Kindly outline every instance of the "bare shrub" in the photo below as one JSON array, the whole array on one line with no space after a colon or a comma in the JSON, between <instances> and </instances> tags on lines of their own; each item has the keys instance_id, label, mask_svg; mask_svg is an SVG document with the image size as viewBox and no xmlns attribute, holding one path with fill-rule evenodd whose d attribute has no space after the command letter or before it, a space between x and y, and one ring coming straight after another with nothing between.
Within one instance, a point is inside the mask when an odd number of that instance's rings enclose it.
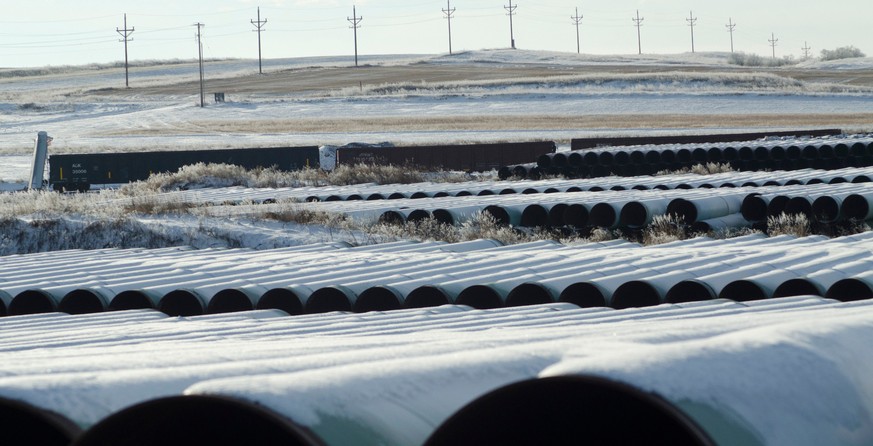
<instances>
[{"instance_id":1,"label":"bare shrub","mask_svg":"<svg viewBox=\"0 0 873 446\"><path fill-rule=\"evenodd\" d=\"M805 214L788 214L782 213L776 216L772 216L768 217L767 224L768 232L770 236L786 235L793 235L799 237L805 237L811 235L811 226L809 220Z\"/></svg>"},{"instance_id":2,"label":"bare shrub","mask_svg":"<svg viewBox=\"0 0 873 446\"><path fill-rule=\"evenodd\" d=\"M597 243L602 242L614 240L621 238L621 234L615 231L611 231L607 229L598 227L593 229L590 233L587 238L588 241Z\"/></svg>"},{"instance_id":3,"label":"bare shrub","mask_svg":"<svg viewBox=\"0 0 873 446\"><path fill-rule=\"evenodd\" d=\"M683 222L683 218L673 213L668 215L656 215L650 225L646 227L642 234L642 243L645 245L654 245L689 239L690 237L687 227Z\"/></svg>"},{"instance_id":4,"label":"bare shrub","mask_svg":"<svg viewBox=\"0 0 873 446\"><path fill-rule=\"evenodd\" d=\"M413 168L390 165L364 164L351 165L340 165L330 173L329 180L332 185L347 185L371 183L380 184L407 184L425 182L425 176L419 171Z\"/></svg>"},{"instance_id":5,"label":"bare shrub","mask_svg":"<svg viewBox=\"0 0 873 446\"><path fill-rule=\"evenodd\" d=\"M172 199L159 195L139 195L130 199L130 201L122 205L122 209L125 214L130 213L135 213L147 215L170 214L183 214L200 206L196 204L176 199Z\"/></svg>"},{"instance_id":6,"label":"bare shrub","mask_svg":"<svg viewBox=\"0 0 873 446\"><path fill-rule=\"evenodd\" d=\"M853 46L845 46L831 50L823 49L821 52L821 61L827 61L854 58L862 58L867 56L861 50Z\"/></svg>"},{"instance_id":7,"label":"bare shrub","mask_svg":"<svg viewBox=\"0 0 873 446\"><path fill-rule=\"evenodd\" d=\"M711 162L704 164L697 164L690 167L683 168L676 170L666 170L658 171L654 176L661 176L681 174L688 174L707 175L736 172L728 163L717 163Z\"/></svg>"}]
</instances>

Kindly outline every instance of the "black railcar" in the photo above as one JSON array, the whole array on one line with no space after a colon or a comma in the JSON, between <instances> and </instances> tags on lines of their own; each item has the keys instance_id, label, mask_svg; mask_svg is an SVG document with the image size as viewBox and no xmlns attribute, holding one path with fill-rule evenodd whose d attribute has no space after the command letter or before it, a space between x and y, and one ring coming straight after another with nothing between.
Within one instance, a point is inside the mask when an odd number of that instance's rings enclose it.
<instances>
[{"instance_id":1,"label":"black railcar","mask_svg":"<svg viewBox=\"0 0 873 446\"><path fill-rule=\"evenodd\" d=\"M258 167L275 167L280 170L291 171L308 167L319 168L319 151L317 146L301 147L167 151L83 154L60 154L52 155L49 160L49 183L54 190L88 190L92 184L118 184L147 179L151 174L176 171L183 166L199 163L220 163L237 165L250 169Z\"/></svg>"},{"instance_id":2,"label":"black railcar","mask_svg":"<svg viewBox=\"0 0 873 446\"><path fill-rule=\"evenodd\" d=\"M346 148L342 147L337 150L337 163L350 165L357 164L390 164L404 166L412 166L420 168L471 171L485 171L495 169L505 165L527 162L547 153L554 153L557 145L552 141L533 142L453 145L416 146L406 147L374 148Z\"/></svg>"}]
</instances>

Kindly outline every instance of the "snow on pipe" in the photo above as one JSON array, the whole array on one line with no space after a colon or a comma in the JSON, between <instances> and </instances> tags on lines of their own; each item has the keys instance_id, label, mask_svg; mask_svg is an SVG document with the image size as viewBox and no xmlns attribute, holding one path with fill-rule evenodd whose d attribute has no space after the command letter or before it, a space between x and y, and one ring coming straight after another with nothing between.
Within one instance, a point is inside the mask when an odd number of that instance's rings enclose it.
<instances>
[{"instance_id":1,"label":"snow on pipe","mask_svg":"<svg viewBox=\"0 0 873 446\"><path fill-rule=\"evenodd\" d=\"M725 231L731 229L744 228L749 227L753 224L740 213L737 213L721 217L694 222L691 226L691 231L695 233L707 233L713 231Z\"/></svg>"},{"instance_id":2,"label":"snow on pipe","mask_svg":"<svg viewBox=\"0 0 873 446\"><path fill-rule=\"evenodd\" d=\"M868 220L873 218L873 192L864 192L866 193L848 195L843 201L841 210L847 219Z\"/></svg>"},{"instance_id":3,"label":"snow on pipe","mask_svg":"<svg viewBox=\"0 0 873 446\"><path fill-rule=\"evenodd\" d=\"M773 297L783 297L803 295L811 295L826 296L827 291L836 283L873 269L873 261L866 258L854 261L842 262L804 275L800 277L787 280L779 285L773 293ZM830 297L839 300L846 300L854 294L850 292L840 292L838 288Z\"/></svg>"},{"instance_id":4,"label":"snow on pipe","mask_svg":"<svg viewBox=\"0 0 873 446\"><path fill-rule=\"evenodd\" d=\"M650 199L627 202L621 209L619 216L619 225L633 229L638 229L650 224L655 216L665 214L671 199L667 198L654 198Z\"/></svg>"},{"instance_id":5,"label":"snow on pipe","mask_svg":"<svg viewBox=\"0 0 873 446\"><path fill-rule=\"evenodd\" d=\"M688 224L692 224L698 221L708 220L714 218L722 217L740 212L742 203L746 195L745 193L741 195L727 195L705 198L698 198L690 199L680 198L672 200L669 204L667 210L667 214L674 214L679 216Z\"/></svg>"},{"instance_id":6,"label":"snow on pipe","mask_svg":"<svg viewBox=\"0 0 873 446\"><path fill-rule=\"evenodd\" d=\"M584 350L541 372L539 377L598 376L624 383L645 393L658 395L695 422L715 444L726 445L804 444L813 445L838 445L870 443L871 403L865 396L873 385L869 374L864 372L872 366L867 343L858 340L873 337L873 325L868 314L854 315L841 314L809 321L783 322L764 327L739 330L725 335L619 351L606 357L590 355Z\"/></svg>"},{"instance_id":7,"label":"snow on pipe","mask_svg":"<svg viewBox=\"0 0 873 446\"><path fill-rule=\"evenodd\" d=\"M825 297L842 301L852 301L873 299L873 275L869 269L855 274L851 277L840 280L833 284L826 292Z\"/></svg>"},{"instance_id":8,"label":"snow on pipe","mask_svg":"<svg viewBox=\"0 0 873 446\"><path fill-rule=\"evenodd\" d=\"M300 425L268 408L244 400L220 396L192 395L170 397L144 402L111 415L89 429L74 442L73 446L93 446L111 444L121 446L168 444L182 445L187 444L246 444L304 446L320 446L326 444L309 429Z\"/></svg>"},{"instance_id":9,"label":"snow on pipe","mask_svg":"<svg viewBox=\"0 0 873 446\"><path fill-rule=\"evenodd\" d=\"M695 420L684 413L679 406L657 395L623 383L599 377L577 375L528 380L502 387L476 399L459 410L437 428L423 445L428 446L449 445L523 444L567 444L569 440L576 444L621 445L642 444L661 444L710 446L715 444Z\"/></svg>"},{"instance_id":10,"label":"snow on pipe","mask_svg":"<svg viewBox=\"0 0 873 446\"><path fill-rule=\"evenodd\" d=\"M25 402L12 399L0 398L0 425L3 429L0 439L4 445L23 446L29 445L52 446L67 446L81 434L81 428L72 421L61 415L48 410L33 406Z\"/></svg>"}]
</instances>

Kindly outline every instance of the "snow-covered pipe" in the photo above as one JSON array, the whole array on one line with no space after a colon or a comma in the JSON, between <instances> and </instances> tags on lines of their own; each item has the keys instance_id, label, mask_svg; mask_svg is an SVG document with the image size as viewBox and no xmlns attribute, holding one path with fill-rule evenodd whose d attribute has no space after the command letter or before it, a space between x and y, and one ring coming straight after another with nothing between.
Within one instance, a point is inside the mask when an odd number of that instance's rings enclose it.
<instances>
[{"instance_id":1,"label":"snow-covered pipe","mask_svg":"<svg viewBox=\"0 0 873 446\"><path fill-rule=\"evenodd\" d=\"M867 311L860 315L842 314L809 321L785 321L771 326L739 331L719 336L653 345L644 348L624 349L607 356L593 355L586 348L540 373L540 377L591 375L603 377L636 387L641 392L658 395L693 420L718 445L774 445L844 445L869 443L871 436L868 427L873 406L866 396L873 385L866 370L873 366L867 344L858 340L873 337L873 327ZM582 399L579 406L591 405Z\"/></svg>"},{"instance_id":2,"label":"snow-covered pipe","mask_svg":"<svg viewBox=\"0 0 873 446\"><path fill-rule=\"evenodd\" d=\"M812 272L801 277L790 279L780 284L773 293L773 297L777 298L782 297L806 295L814 295L825 296L828 290L837 282L865 272L873 269L873 260L864 259L855 261L842 262L837 265L833 265L827 268Z\"/></svg>"},{"instance_id":3,"label":"snow-covered pipe","mask_svg":"<svg viewBox=\"0 0 873 446\"><path fill-rule=\"evenodd\" d=\"M569 439L580 444L612 444L616 445L649 444L704 446L712 446L716 444L694 419L685 414L679 406L654 393L644 391L632 386L603 378L590 376L562 376L528 380L502 387L478 398L462 408L437 428L423 445L430 446L455 444L480 445L515 444L565 444Z\"/></svg>"},{"instance_id":4,"label":"snow-covered pipe","mask_svg":"<svg viewBox=\"0 0 873 446\"><path fill-rule=\"evenodd\" d=\"M655 216L665 214L671 199L667 198L653 198L650 199L631 201L625 204L621 209L619 220L620 225L633 229L642 228L651 222Z\"/></svg>"},{"instance_id":5,"label":"snow-covered pipe","mask_svg":"<svg viewBox=\"0 0 873 446\"><path fill-rule=\"evenodd\" d=\"M727 195L704 198L697 198L691 199L679 198L671 201L668 206L667 213L680 216L686 223L691 224L698 221L708 220L714 218L722 217L740 212L745 195L736 194L738 195Z\"/></svg>"},{"instance_id":6,"label":"snow-covered pipe","mask_svg":"<svg viewBox=\"0 0 873 446\"><path fill-rule=\"evenodd\" d=\"M841 209L846 218L860 220L868 220L873 218L873 192L866 192L862 193L848 195L843 201L843 205Z\"/></svg>"},{"instance_id":7,"label":"snow-covered pipe","mask_svg":"<svg viewBox=\"0 0 873 446\"><path fill-rule=\"evenodd\" d=\"M726 216L695 222L691 227L691 231L697 233L705 233L713 231L724 231L732 229L751 227L752 222L748 221L741 213L737 213Z\"/></svg>"},{"instance_id":8,"label":"snow-covered pipe","mask_svg":"<svg viewBox=\"0 0 873 446\"><path fill-rule=\"evenodd\" d=\"M873 270L867 270L854 275L849 278L843 279L833 284L827 291L825 297L842 301L852 301L873 299Z\"/></svg>"}]
</instances>

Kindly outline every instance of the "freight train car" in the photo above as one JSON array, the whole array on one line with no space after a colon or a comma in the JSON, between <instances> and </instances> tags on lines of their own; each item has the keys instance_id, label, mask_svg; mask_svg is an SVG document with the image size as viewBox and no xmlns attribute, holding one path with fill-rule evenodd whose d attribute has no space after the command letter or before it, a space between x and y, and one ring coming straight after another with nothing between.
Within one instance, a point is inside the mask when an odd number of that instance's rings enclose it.
<instances>
[{"instance_id":1,"label":"freight train car","mask_svg":"<svg viewBox=\"0 0 873 446\"><path fill-rule=\"evenodd\" d=\"M173 172L184 166L199 163L220 163L237 165L250 169L258 167L275 167L280 170L291 171L308 167L319 168L319 151L317 146L303 147L204 150L166 151L119 153L79 154L60 154L52 155L49 160L49 184L55 190L84 191L96 184L118 184L147 179L152 174L164 172Z\"/></svg>"},{"instance_id":2,"label":"freight train car","mask_svg":"<svg viewBox=\"0 0 873 446\"><path fill-rule=\"evenodd\" d=\"M359 164L389 164L437 170L488 171L505 165L523 163L535 160L541 155L556 152L556 144L552 141L482 144L421 146L380 148L350 148L342 147L337 150L337 163L350 165Z\"/></svg>"}]
</instances>

